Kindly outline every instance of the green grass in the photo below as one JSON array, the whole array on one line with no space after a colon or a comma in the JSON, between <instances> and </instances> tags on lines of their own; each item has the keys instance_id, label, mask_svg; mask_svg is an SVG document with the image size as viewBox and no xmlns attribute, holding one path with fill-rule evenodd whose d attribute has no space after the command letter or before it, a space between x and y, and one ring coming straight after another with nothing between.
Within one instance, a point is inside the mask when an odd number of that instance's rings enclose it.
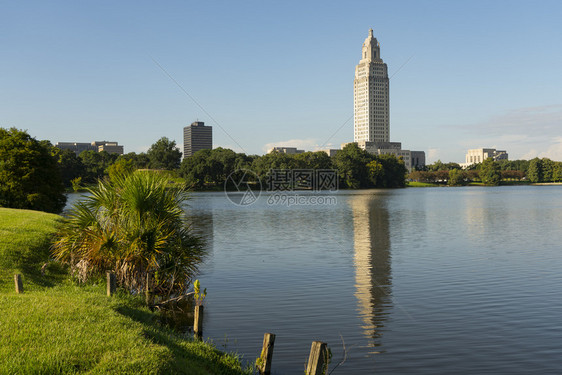
<instances>
[{"instance_id":1,"label":"green grass","mask_svg":"<svg viewBox=\"0 0 562 375\"><path fill-rule=\"evenodd\" d=\"M439 184L431 183L418 182L414 181L410 181L406 183L406 187L436 187L440 186Z\"/></svg>"},{"instance_id":2,"label":"green grass","mask_svg":"<svg viewBox=\"0 0 562 375\"><path fill-rule=\"evenodd\" d=\"M122 291L111 297L105 296L105 285L102 280L79 286L71 280L64 268L53 263L46 269L45 275L41 275L40 268L48 259L48 248L54 232L61 221L58 216L31 211L0 209L0 254L2 261L0 274L0 374L71 374L78 373L101 374L109 373L126 374L250 374L251 370L243 370L238 357L218 351L212 344L192 340L189 336L177 332L160 323L159 316L144 307L142 300ZM13 274L17 272L23 274L24 293L17 295L14 290Z\"/></svg>"},{"instance_id":3,"label":"green grass","mask_svg":"<svg viewBox=\"0 0 562 375\"><path fill-rule=\"evenodd\" d=\"M0 292L9 289L13 289L13 274L22 272L26 277L26 285L29 290L34 290L47 286L53 286L56 281L61 279L61 273L52 273L47 277L41 277L41 267L49 258L49 249L53 234L61 221L61 216L35 211L0 208Z\"/></svg>"},{"instance_id":4,"label":"green grass","mask_svg":"<svg viewBox=\"0 0 562 375\"><path fill-rule=\"evenodd\" d=\"M501 183L501 185L513 185L517 186L522 185L529 185L533 184L529 181L525 181L507 180L502 180Z\"/></svg>"}]
</instances>

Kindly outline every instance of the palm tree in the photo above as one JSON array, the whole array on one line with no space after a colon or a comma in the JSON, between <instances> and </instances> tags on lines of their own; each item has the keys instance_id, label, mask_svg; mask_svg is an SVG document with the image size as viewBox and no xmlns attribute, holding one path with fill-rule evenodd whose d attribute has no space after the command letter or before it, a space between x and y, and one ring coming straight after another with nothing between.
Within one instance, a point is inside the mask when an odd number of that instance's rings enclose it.
<instances>
[{"instance_id":1,"label":"palm tree","mask_svg":"<svg viewBox=\"0 0 562 375\"><path fill-rule=\"evenodd\" d=\"M110 181L99 181L97 187L88 190L91 195L76 204L71 211L66 223L58 235L53 247L54 256L58 259L70 263L73 273L82 281L106 271L114 271L121 285L132 292L140 292L146 289L149 279L154 293L162 295L181 294L186 292L204 252L200 240L191 234L187 224L183 206L188 197L184 188L170 187L166 176L154 171L138 171L130 174L117 176Z\"/></svg>"}]
</instances>

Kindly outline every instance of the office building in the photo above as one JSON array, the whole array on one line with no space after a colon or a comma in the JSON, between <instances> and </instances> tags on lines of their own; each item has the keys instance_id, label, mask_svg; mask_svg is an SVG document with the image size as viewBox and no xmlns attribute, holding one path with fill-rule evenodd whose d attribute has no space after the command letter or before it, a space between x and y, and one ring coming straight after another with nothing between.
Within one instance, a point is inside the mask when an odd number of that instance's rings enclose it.
<instances>
[{"instance_id":1,"label":"office building","mask_svg":"<svg viewBox=\"0 0 562 375\"><path fill-rule=\"evenodd\" d=\"M276 152L288 154L292 154L290 155L302 153L306 152L304 150L300 150L295 147L274 147L267 153Z\"/></svg>"},{"instance_id":2,"label":"office building","mask_svg":"<svg viewBox=\"0 0 562 375\"><path fill-rule=\"evenodd\" d=\"M91 143L96 147L98 152L100 152L105 151L109 153L113 153L121 155L123 155L124 151L124 147L116 142L98 141L94 142Z\"/></svg>"},{"instance_id":3,"label":"office building","mask_svg":"<svg viewBox=\"0 0 562 375\"><path fill-rule=\"evenodd\" d=\"M121 155L124 153L124 147L117 142L99 141L95 141L90 143L70 142L59 142L55 144L55 147L65 150L66 149L74 151L78 155L84 151L93 151L98 152L105 151L109 153L113 153Z\"/></svg>"},{"instance_id":4,"label":"office building","mask_svg":"<svg viewBox=\"0 0 562 375\"><path fill-rule=\"evenodd\" d=\"M193 155L197 151L205 149L212 149L212 126L205 126L204 122L196 121L191 124L191 125L184 127L184 157L188 157Z\"/></svg>"}]
</instances>

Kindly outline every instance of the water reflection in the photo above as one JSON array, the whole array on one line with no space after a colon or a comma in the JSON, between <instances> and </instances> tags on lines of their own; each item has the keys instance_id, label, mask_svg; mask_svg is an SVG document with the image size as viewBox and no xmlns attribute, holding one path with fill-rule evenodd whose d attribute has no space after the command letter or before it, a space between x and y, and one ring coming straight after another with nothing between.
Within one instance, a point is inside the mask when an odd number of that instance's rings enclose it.
<instances>
[{"instance_id":1,"label":"water reflection","mask_svg":"<svg viewBox=\"0 0 562 375\"><path fill-rule=\"evenodd\" d=\"M186 205L184 208L186 213L187 221L192 234L198 237L203 241L205 252L204 260L206 269L212 270L213 266L214 227L214 218L212 209L204 210L198 210L190 205Z\"/></svg>"},{"instance_id":2,"label":"water reflection","mask_svg":"<svg viewBox=\"0 0 562 375\"><path fill-rule=\"evenodd\" d=\"M390 295L391 291L390 237L389 232L389 215L386 207L385 195L369 194L362 194L351 197L350 204L353 213L355 285L356 290L355 295L358 301L359 312L364 324L362 328L369 341L369 347L378 348L372 352L379 353L381 330L386 320L387 311L391 303Z\"/></svg>"},{"instance_id":3,"label":"water reflection","mask_svg":"<svg viewBox=\"0 0 562 375\"><path fill-rule=\"evenodd\" d=\"M213 216L212 212L198 213L194 214L186 210L187 212L188 224L193 234L199 237L204 241L205 247L207 254L211 254L213 249L214 228L213 223Z\"/></svg>"}]
</instances>

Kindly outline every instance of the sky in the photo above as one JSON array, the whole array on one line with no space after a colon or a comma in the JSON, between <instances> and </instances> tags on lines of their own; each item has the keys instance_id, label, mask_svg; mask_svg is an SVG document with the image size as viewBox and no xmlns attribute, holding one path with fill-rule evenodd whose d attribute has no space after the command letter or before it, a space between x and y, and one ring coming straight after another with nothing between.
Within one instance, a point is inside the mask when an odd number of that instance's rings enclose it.
<instances>
[{"instance_id":1,"label":"sky","mask_svg":"<svg viewBox=\"0 0 562 375\"><path fill-rule=\"evenodd\" d=\"M162 136L183 145L183 127L197 120L213 127L213 145L251 154L263 154L273 146L297 147L312 151L324 148L339 148L341 143L353 141L353 83L355 66L360 61L362 44L371 27L381 46L381 56L389 69L391 141L402 142L403 149L426 151L427 162L463 162L467 149L487 147L507 150L510 159L545 157L562 161L562 2L556 1L332 1L166 1L21 1L0 1L0 126L27 130L34 138L60 142L118 141L129 152L144 152Z\"/></svg>"}]
</instances>

